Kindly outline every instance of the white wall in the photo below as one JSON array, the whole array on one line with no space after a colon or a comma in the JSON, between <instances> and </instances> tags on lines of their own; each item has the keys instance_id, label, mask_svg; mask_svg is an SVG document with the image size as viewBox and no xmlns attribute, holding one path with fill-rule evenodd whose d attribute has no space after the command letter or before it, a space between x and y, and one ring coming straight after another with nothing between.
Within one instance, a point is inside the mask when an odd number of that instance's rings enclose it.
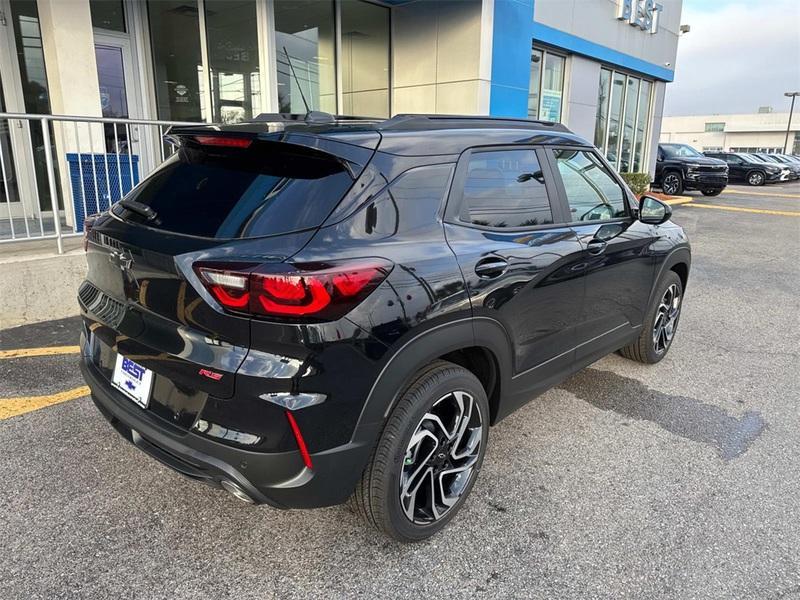
<instances>
[{"instance_id":1,"label":"white wall","mask_svg":"<svg viewBox=\"0 0 800 600\"><path fill-rule=\"evenodd\" d=\"M721 147L727 150L733 147L783 148L789 116L789 113L750 113L748 114L711 115L679 116L665 117L660 138L661 142L677 142L690 144L700 149L707 147ZM786 151L791 151L795 134L800 132L800 116L796 113L793 118L788 144ZM725 123L724 132L705 132L705 123Z\"/></svg>"},{"instance_id":2,"label":"white wall","mask_svg":"<svg viewBox=\"0 0 800 600\"><path fill-rule=\"evenodd\" d=\"M489 104L490 64L493 0L465 0L461 1L435 0L437 1L414 2L394 8L392 16L393 38L392 66L393 82L393 112L480 114L488 114Z\"/></svg>"},{"instance_id":3,"label":"white wall","mask_svg":"<svg viewBox=\"0 0 800 600\"><path fill-rule=\"evenodd\" d=\"M568 60L566 79L567 86L564 96L564 122L573 132L591 142L594 137L598 100L598 89L601 66L598 62L576 55L571 55Z\"/></svg>"},{"instance_id":4,"label":"white wall","mask_svg":"<svg viewBox=\"0 0 800 600\"><path fill-rule=\"evenodd\" d=\"M664 6L659 19L659 31L654 35L617 19L619 0L534 0L534 20L540 23L665 68L674 68L681 18L682 0L658 0ZM670 63L669 67L664 63Z\"/></svg>"}]
</instances>

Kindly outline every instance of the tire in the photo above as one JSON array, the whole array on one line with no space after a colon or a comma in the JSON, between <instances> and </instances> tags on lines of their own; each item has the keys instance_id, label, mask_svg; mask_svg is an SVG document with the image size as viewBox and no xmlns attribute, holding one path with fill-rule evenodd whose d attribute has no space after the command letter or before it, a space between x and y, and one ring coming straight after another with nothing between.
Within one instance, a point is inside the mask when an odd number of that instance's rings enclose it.
<instances>
[{"instance_id":1,"label":"tire","mask_svg":"<svg viewBox=\"0 0 800 600\"><path fill-rule=\"evenodd\" d=\"M747 183L751 186L760 186L764 185L766 179L764 173L757 171L753 171L747 174Z\"/></svg>"},{"instance_id":2,"label":"tire","mask_svg":"<svg viewBox=\"0 0 800 600\"><path fill-rule=\"evenodd\" d=\"M456 514L470 493L482 465L488 439L489 409L486 393L475 375L460 366L444 361L436 361L416 375L395 406L349 503L368 523L398 541L413 542L427 539L443 528ZM452 433L447 452L438 452L448 433ZM439 500L453 502L449 507L441 502L428 502L431 496ZM457 420L459 401L463 407L463 419ZM441 427L428 417L429 413L438 416ZM460 474L446 474L451 468L461 468ZM432 490L435 480L442 493ZM443 491L446 487L449 495L446 499Z\"/></svg>"},{"instance_id":3,"label":"tire","mask_svg":"<svg viewBox=\"0 0 800 600\"><path fill-rule=\"evenodd\" d=\"M684 187L682 177L680 173L676 171L667 171L663 177L661 187L663 193L667 195L673 196L682 195Z\"/></svg>"},{"instance_id":4,"label":"tire","mask_svg":"<svg viewBox=\"0 0 800 600\"><path fill-rule=\"evenodd\" d=\"M664 358L668 352L675 335L680 317L683 295L683 288L680 277L673 271L668 271L661 279L655 296L655 301L648 311L641 334L637 340L619 351L622 356L646 364L655 364ZM677 292L677 307L673 307L675 312L663 310L667 292L671 290ZM656 338L656 327L661 324L662 333ZM662 326L665 316L670 317L667 326Z\"/></svg>"},{"instance_id":5,"label":"tire","mask_svg":"<svg viewBox=\"0 0 800 600\"><path fill-rule=\"evenodd\" d=\"M717 196L724 190L722 189L703 189L705 190L701 190L703 195L708 196Z\"/></svg>"}]
</instances>

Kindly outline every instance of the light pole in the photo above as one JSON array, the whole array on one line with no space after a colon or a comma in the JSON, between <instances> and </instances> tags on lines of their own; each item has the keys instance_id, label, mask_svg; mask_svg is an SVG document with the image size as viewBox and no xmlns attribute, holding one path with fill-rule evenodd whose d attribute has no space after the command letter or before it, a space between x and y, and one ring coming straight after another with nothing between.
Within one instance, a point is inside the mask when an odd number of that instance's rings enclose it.
<instances>
[{"instance_id":1,"label":"light pole","mask_svg":"<svg viewBox=\"0 0 800 600\"><path fill-rule=\"evenodd\" d=\"M793 147L791 151L787 151L788 142L794 105L796 96L800 96L800 92L794 91L796 92L787 92L783 94L787 97L791 97L791 104L788 121L784 145L784 152L788 152L789 154L793 154Z\"/></svg>"}]
</instances>

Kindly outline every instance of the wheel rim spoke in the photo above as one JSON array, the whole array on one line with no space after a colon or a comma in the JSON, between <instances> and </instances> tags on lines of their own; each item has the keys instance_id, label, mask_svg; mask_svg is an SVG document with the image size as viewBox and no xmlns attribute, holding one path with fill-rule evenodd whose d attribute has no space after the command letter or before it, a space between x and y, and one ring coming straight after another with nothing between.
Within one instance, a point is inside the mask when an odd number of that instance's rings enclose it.
<instances>
[{"instance_id":1,"label":"wheel rim spoke","mask_svg":"<svg viewBox=\"0 0 800 600\"><path fill-rule=\"evenodd\" d=\"M400 501L407 518L417 524L431 523L440 519L457 504L473 477L482 452L483 424L480 408L472 395L464 391L454 391L440 398L422 417L408 443L400 476Z\"/></svg>"},{"instance_id":2,"label":"wheel rim spoke","mask_svg":"<svg viewBox=\"0 0 800 600\"><path fill-rule=\"evenodd\" d=\"M664 293L658 307L656 317L654 321L652 337L653 341L653 347L656 353L661 354L668 348L674 336L676 326L681 306L681 297L679 289L676 284L671 284Z\"/></svg>"}]
</instances>

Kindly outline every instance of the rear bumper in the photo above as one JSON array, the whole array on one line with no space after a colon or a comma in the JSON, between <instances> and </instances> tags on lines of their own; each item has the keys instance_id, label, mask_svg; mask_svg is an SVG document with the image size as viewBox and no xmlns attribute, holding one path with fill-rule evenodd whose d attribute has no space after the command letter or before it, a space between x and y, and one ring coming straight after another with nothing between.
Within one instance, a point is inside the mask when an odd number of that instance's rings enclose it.
<instances>
[{"instance_id":1,"label":"rear bumper","mask_svg":"<svg viewBox=\"0 0 800 600\"><path fill-rule=\"evenodd\" d=\"M155 459L187 477L217 486L226 481L234 483L257 504L267 504L279 508L314 508L342 503L350 496L366 463L377 431L359 431L361 442L356 441L312 455L313 469L305 468L299 451L276 453L253 452L224 445L192 433L178 433L162 424L159 419L148 414L112 388L92 363L82 357L80 366L84 377L91 390L93 401L103 415L122 436Z\"/></svg>"}]
</instances>

